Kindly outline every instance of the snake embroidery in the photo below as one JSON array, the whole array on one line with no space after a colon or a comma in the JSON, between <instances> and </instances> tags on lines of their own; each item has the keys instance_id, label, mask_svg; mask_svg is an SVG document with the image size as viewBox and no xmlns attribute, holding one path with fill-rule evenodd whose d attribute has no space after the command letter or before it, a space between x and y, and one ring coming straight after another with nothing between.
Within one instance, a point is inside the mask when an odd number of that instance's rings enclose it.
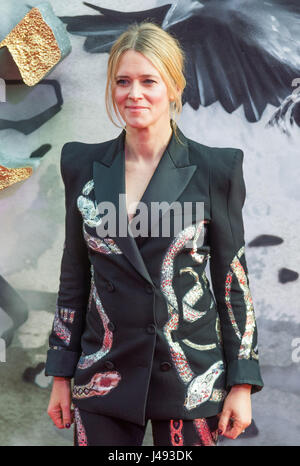
<instances>
[{"instance_id":1,"label":"snake embroidery","mask_svg":"<svg viewBox=\"0 0 300 466\"><path fill-rule=\"evenodd\" d=\"M203 374L195 375L192 370L181 346L178 341L173 341L172 334L178 327L179 318L177 298L172 284L174 273L174 262L176 257L186 246L189 241L193 240L193 246L190 253L193 260L199 262L205 260L197 252L197 247L196 243L202 229L207 221L203 220L197 224L190 225L179 233L172 242L165 255L162 263L161 274L161 290L167 301L169 319L163 328L164 334L169 345L171 356L180 378L187 387L184 405L188 410L195 408L209 399L212 393L214 383L224 370L223 360L219 360L209 367ZM207 312L199 313L192 312L190 304L195 300L189 301L189 298L185 311L185 316L190 320L195 320L195 318L200 318Z\"/></svg>"}]
</instances>

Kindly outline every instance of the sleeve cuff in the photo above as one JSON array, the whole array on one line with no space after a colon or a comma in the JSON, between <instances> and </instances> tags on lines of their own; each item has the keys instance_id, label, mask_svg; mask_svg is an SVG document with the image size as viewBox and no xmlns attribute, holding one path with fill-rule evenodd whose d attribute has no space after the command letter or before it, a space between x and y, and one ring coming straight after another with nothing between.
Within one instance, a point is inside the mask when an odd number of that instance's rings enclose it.
<instances>
[{"instance_id":1,"label":"sleeve cuff","mask_svg":"<svg viewBox=\"0 0 300 466\"><path fill-rule=\"evenodd\" d=\"M50 376L73 377L80 355L78 352L73 352L68 350L60 349L59 350L50 348L47 352L47 356L45 370L45 376Z\"/></svg>"},{"instance_id":2,"label":"sleeve cuff","mask_svg":"<svg viewBox=\"0 0 300 466\"><path fill-rule=\"evenodd\" d=\"M240 359L228 362L227 369L227 377L226 381L227 389L234 385L241 384L251 384L251 395L259 391L263 388L264 384L261 376L259 362L253 359Z\"/></svg>"}]
</instances>

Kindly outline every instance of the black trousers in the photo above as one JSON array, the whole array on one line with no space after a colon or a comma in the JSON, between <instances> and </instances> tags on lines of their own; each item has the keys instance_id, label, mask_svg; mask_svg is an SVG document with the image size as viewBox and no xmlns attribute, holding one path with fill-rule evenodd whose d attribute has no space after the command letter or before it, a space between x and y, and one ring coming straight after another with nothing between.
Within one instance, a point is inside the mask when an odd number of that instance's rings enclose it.
<instances>
[{"instance_id":1,"label":"black trousers","mask_svg":"<svg viewBox=\"0 0 300 466\"><path fill-rule=\"evenodd\" d=\"M141 446L143 441L147 425L142 426L126 421L86 411L75 407L74 410L74 446ZM217 415L209 417L191 420L171 419L173 420L151 420L154 446L216 446L218 439L218 423L219 417Z\"/></svg>"}]
</instances>

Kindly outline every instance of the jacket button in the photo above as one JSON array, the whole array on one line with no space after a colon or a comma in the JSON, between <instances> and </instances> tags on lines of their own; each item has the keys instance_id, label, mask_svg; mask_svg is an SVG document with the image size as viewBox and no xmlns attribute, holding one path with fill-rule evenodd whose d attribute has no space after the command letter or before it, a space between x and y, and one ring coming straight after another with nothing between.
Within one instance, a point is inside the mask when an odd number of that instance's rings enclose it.
<instances>
[{"instance_id":1,"label":"jacket button","mask_svg":"<svg viewBox=\"0 0 300 466\"><path fill-rule=\"evenodd\" d=\"M147 284L145 288L147 293L150 294L154 293L153 292L153 287L149 284Z\"/></svg>"},{"instance_id":2,"label":"jacket button","mask_svg":"<svg viewBox=\"0 0 300 466\"><path fill-rule=\"evenodd\" d=\"M108 328L110 331L114 331L115 329L115 324L114 323L110 321L108 324Z\"/></svg>"},{"instance_id":3,"label":"jacket button","mask_svg":"<svg viewBox=\"0 0 300 466\"><path fill-rule=\"evenodd\" d=\"M113 362L111 361L105 361L104 366L106 367L104 368L110 369L114 369L114 367L115 367Z\"/></svg>"},{"instance_id":4,"label":"jacket button","mask_svg":"<svg viewBox=\"0 0 300 466\"><path fill-rule=\"evenodd\" d=\"M171 364L168 362L162 362L160 365L160 369L163 371L167 371L171 369Z\"/></svg>"},{"instance_id":5,"label":"jacket button","mask_svg":"<svg viewBox=\"0 0 300 466\"><path fill-rule=\"evenodd\" d=\"M150 334L155 334L156 332L156 326L153 324L149 324L147 328L147 332Z\"/></svg>"},{"instance_id":6,"label":"jacket button","mask_svg":"<svg viewBox=\"0 0 300 466\"><path fill-rule=\"evenodd\" d=\"M108 281L106 284L106 286L107 290L111 292L115 290L115 288L112 282Z\"/></svg>"}]
</instances>

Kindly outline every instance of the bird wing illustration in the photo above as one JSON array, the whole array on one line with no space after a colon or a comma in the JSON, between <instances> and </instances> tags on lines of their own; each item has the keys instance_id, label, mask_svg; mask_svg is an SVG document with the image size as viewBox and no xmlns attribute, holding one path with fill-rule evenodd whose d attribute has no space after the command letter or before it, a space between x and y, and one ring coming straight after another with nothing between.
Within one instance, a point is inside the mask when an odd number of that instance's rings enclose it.
<instances>
[{"instance_id":1,"label":"bird wing illustration","mask_svg":"<svg viewBox=\"0 0 300 466\"><path fill-rule=\"evenodd\" d=\"M60 20L67 24L67 32L85 37L84 50L89 53L108 53L114 41L132 23L147 19L158 24L169 33L173 33L183 47L186 57L185 72L187 84L182 97L183 104L188 103L195 111L201 106L209 106L218 100L226 112L231 113L242 105L246 119L250 122L256 122L260 119L268 103L276 107L292 92L292 82L300 73L300 58L297 52L300 36L300 5L294 0L270 0L266 1L256 0L247 1L241 0L206 0L201 2L193 0L177 0L172 3L143 11L125 12L103 8L87 2L82 2L88 7L96 11L97 15L60 16Z\"/></svg>"}]
</instances>

